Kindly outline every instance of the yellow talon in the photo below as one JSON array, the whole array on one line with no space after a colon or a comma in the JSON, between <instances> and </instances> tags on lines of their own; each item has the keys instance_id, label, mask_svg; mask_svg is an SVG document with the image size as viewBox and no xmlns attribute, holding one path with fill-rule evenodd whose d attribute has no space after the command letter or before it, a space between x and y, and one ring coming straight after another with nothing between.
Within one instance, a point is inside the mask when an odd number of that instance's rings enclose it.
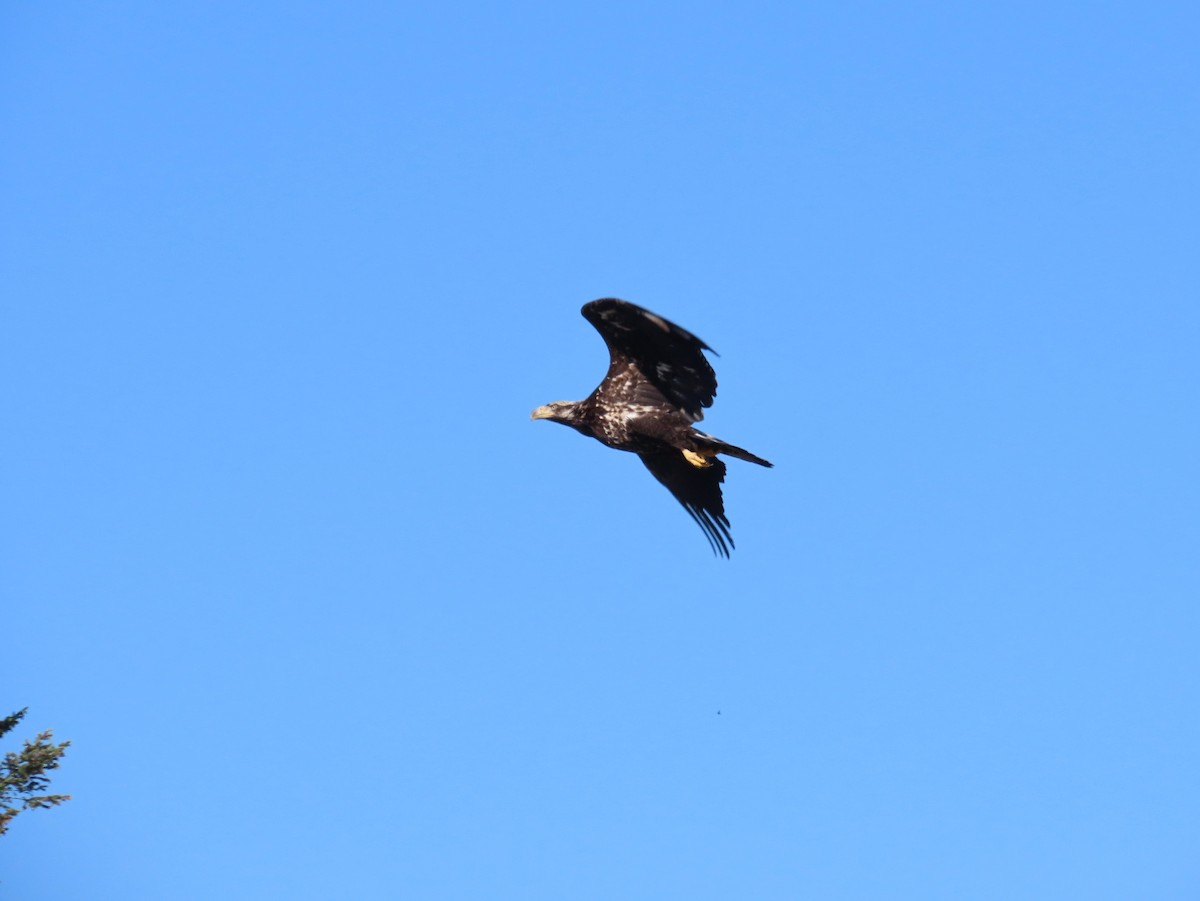
<instances>
[{"instance_id":1,"label":"yellow talon","mask_svg":"<svg viewBox=\"0 0 1200 901\"><path fill-rule=\"evenodd\" d=\"M683 448L682 454L689 463L698 468L705 468L712 465L711 459L705 457L698 453Z\"/></svg>"}]
</instances>

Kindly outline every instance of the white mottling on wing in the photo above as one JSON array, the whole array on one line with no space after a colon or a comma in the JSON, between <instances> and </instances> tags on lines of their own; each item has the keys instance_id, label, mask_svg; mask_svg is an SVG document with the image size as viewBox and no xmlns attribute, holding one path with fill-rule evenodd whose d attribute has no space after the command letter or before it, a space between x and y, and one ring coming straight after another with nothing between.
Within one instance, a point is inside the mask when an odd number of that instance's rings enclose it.
<instances>
[{"instance_id":1,"label":"white mottling on wing","mask_svg":"<svg viewBox=\"0 0 1200 901\"><path fill-rule=\"evenodd\" d=\"M630 326L620 320L618 311L610 309L597 312L600 318L614 328L623 331L627 331L632 330Z\"/></svg>"},{"instance_id":2,"label":"white mottling on wing","mask_svg":"<svg viewBox=\"0 0 1200 901\"><path fill-rule=\"evenodd\" d=\"M655 414L658 410L656 407L647 405L629 405L619 409L620 415L624 421L629 422L646 416Z\"/></svg>"},{"instance_id":3,"label":"white mottling on wing","mask_svg":"<svg viewBox=\"0 0 1200 901\"><path fill-rule=\"evenodd\" d=\"M644 312L645 317L665 331L670 331L670 325L658 315L648 312Z\"/></svg>"}]
</instances>

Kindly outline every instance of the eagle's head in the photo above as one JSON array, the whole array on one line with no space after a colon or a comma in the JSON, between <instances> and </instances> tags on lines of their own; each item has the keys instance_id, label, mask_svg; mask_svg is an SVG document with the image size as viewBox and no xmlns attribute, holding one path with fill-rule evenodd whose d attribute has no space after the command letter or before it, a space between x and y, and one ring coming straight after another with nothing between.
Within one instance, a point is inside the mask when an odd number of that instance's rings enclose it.
<instances>
[{"instance_id":1,"label":"eagle's head","mask_svg":"<svg viewBox=\"0 0 1200 901\"><path fill-rule=\"evenodd\" d=\"M556 401L536 408L531 415L531 420L546 419L570 425L575 422L578 412L576 402Z\"/></svg>"}]
</instances>

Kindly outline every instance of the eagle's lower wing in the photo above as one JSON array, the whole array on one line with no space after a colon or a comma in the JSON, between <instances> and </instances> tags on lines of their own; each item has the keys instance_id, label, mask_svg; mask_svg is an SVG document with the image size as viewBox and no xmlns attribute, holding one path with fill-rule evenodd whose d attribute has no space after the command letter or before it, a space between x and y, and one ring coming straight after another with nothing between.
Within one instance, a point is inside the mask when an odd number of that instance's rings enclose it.
<instances>
[{"instance_id":1,"label":"eagle's lower wing","mask_svg":"<svg viewBox=\"0 0 1200 901\"><path fill-rule=\"evenodd\" d=\"M638 455L651 474L668 489L703 530L715 552L728 558L734 545L729 529L729 521L725 515L721 487L726 471L725 463L714 457L709 466L701 468L691 465L679 451L673 449L662 453L643 453Z\"/></svg>"},{"instance_id":2,"label":"eagle's lower wing","mask_svg":"<svg viewBox=\"0 0 1200 901\"><path fill-rule=\"evenodd\" d=\"M632 395L637 388L642 395L657 393L695 422L703 418L703 408L711 407L717 386L716 375L702 351L711 349L700 339L673 323L636 305L618 299L606 298L583 305L582 314L602 335L610 352L610 367L602 388L613 395L611 400L626 403L645 403Z\"/></svg>"}]
</instances>

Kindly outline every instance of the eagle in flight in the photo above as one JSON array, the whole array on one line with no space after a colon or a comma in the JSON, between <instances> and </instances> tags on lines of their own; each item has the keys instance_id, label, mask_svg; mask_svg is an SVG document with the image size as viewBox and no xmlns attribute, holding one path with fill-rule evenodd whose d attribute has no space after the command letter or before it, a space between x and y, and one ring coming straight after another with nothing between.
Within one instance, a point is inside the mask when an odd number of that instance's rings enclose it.
<instances>
[{"instance_id":1,"label":"eagle in flight","mask_svg":"<svg viewBox=\"0 0 1200 901\"><path fill-rule=\"evenodd\" d=\"M721 487L727 467L716 455L723 454L767 467L773 464L755 455L695 429L692 425L703 418L703 409L711 406L717 389L716 375L702 351L713 350L700 339L666 319L626 301L606 297L583 305L581 313L599 332L609 349L610 363L606 376L588 398L578 402L560 401L537 407L530 417L562 423L613 448L636 453L653 476L668 489L703 530L715 553L728 557L734 545L724 507Z\"/></svg>"}]
</instances>

